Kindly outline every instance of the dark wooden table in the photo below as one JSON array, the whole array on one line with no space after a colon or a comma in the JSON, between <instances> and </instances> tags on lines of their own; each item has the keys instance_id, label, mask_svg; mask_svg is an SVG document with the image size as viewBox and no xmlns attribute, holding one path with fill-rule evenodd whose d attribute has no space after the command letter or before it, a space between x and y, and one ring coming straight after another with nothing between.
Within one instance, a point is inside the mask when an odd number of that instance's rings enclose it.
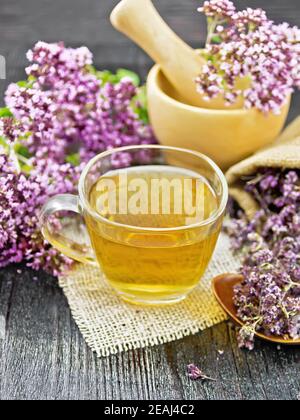
<instances>
[{"instance_id":1,"label":"dark wooden table","mask_svg":"<svg viewBox=\"0 0 300 420\"><path fill-rule=\"evenodd\" d=\"M197 335L169 344L129 352L111 357L99 359L89 350L72 319L67 302L55 279L43 273L37 274L21 267L8 267L0 271L0 399L202 399L207 400L226 399L296 399L300 393L299 348L282 348L258 342L254 352L238 351L235 334L228 325L224 323ZM7 81L0 81L0 95L1 99L8 82L24 78L25 52L38 40L52 41L63 40L70 46L87 45L95 55L97 67L114 69L120 66L134 69L145 77L152 62L142 52L110 27L108 16L116 0L26 0L0 0L0 54L7 58ZM203 44L205 33L204 21L194 11L199 2L192 0L156 0L156 4L172 27L195 47ZM299 0L259 0L235 1L240 6L265 6L273 18L280 21L285 20L300 25ZM205 372L217 378L219 382L203 384L192 382L186 376L186 365L192 362L199 364ZM300 95L295 95L290 119L300 113ZM224 355L220 356L217 350L224 350Z\"/></svg>"}]
</instances>

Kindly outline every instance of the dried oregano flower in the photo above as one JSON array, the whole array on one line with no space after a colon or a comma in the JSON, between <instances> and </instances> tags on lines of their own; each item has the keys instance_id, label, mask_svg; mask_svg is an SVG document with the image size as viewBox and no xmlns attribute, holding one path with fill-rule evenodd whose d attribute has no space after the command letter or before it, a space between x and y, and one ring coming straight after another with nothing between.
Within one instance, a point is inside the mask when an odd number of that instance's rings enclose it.
<instances>
[{"instance_id":1,"label":"dried oregano flower","mask_svg":"<svg viewBox=\"0 0 300 420\"><path fill-rule=\"evenodd\" d=\"M216 381L216 380L204 374L200 369L200 368L193 364L189 364L187 368L188 368L188 376L193 380L199 380L206 381L204 380L212 381Z\"/></svg>"},{"instance_id":2,"label":"dried oregano flower","mask_svg":"<svg viewBox=\"0 0 300 420\"><path fill-rule=\"evenodd\" d=\"M238 253L241 249L245 257L241 271L244 277L243 283L235 288L235 294L234 301L238 311L238 316L246 325L239 331L239 345L253 350L254 344L254 333L259 332L284 338L293 339L300 339L300 171L277 170L263 169L257 177L246 179L246 190L253 195L258 202L261 209L249 223L243 212L239 211L228 225L227 230L231 236L233 247Z\"/></svg>"}]
</instances>

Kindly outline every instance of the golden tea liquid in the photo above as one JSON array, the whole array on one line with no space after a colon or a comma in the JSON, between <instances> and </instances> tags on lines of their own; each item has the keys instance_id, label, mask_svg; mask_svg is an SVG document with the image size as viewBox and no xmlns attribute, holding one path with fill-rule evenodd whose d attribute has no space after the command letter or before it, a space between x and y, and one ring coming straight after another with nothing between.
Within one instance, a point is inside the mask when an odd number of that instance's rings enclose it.
<instances>
[{"instance_id":1,"label":"golden tea liquid","mask_svg":"<svg viewBox=\"0 0 300 420\"><path fill-rule=\"evenodd\" d=\"M145 166L110 172L98 180L91 189L89 198L91 207L101 218L93 218L87 213L85 217L92 243L98 260L108 280L125 299L138 303L169 303L185 297L198 283L205 271L212 256L221 227L221 220L216 224L196 225L207 220L216 213L218 206L216 195L204 178L200 177L197 173L168 166Z\"/></svg>"}]
</instances>

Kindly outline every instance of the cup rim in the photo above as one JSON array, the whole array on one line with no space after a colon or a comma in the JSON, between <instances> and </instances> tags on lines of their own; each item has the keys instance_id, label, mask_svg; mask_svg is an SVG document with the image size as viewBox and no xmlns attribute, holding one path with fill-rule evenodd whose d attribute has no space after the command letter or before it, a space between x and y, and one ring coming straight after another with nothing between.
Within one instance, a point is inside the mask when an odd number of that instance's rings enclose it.
<instances>
[{"instance_id":1,"label":"cup rim","mask_svg":"<svg viewBox=\"0 0 300 420\"><path fill-rule=\"evenodd\" d=\"M111 149L97 155L89 161L83 170L79 180L78 189L80 202L92 217L108 225L138 232L162 232L162 233L183 231L190 230L206 226L214 223L222 216L226 209L229 196L229 187L225 175L214 161L205 155L193 150L169 146L153 145L137 145L135 146L126 146L124 147ZM185 226L181 226L169 228L157 228L134 226L112 221L107 219L96 212L91 206L85 192L85 180L92 166L99 160L116 153L144 150L144 149L153 150L161 150L179 152L189 154L207 162L216 173L221 183L223 191L222 195L222 199L216 212L213 213L209 218L197 223Z\"/></svg>"}]
</instances>

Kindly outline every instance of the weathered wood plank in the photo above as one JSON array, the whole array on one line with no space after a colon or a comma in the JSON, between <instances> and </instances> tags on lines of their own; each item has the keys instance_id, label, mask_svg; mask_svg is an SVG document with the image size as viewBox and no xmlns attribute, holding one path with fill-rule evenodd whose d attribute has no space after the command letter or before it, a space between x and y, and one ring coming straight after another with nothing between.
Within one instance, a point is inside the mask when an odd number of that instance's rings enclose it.
<instances>
[{"instance_id":1,"label":"weathered wood plank","mask_svg":"<svg viewBox=\"0 0 300 420\"><path fill-rule=\"evenodd\" d=\"M62 0L55 2L48 0L26 0L26 6L17 0L7 1L1 0L0 27L0 33L1 47L8 44L15 46L25 41L32 44L40 39L51 41L63 40L70 44L105 45L114 45L118 44L129 45L129 41L112 28L108 19L109 14L119 0L85 0L84 5L81 0ZM188 0L154 0L154 3L170 25L185 39L189 42L199 44L205 40L205 20L195 11L202 1ZM277 0L271 2L264 0L248 0L246 5L244 0L235 0L235 4L241 9L246 6L253 7L264 7L268 12L270 17L277 21L287 20L292 23L299 24L299 13L297 0L288 0L284 2Z\"/></svg>"},{"instance_id":2,"label":"weathered wood plank","mask_svg":"<svg viewBox=\"0 0 300 420\"><path fill-rule=\"evenodd\" d=\"M249 353L238 349L234 332L225 323L197 335L162 346L131 351L108 358L98 359L86 346L72 319L64 297L55 280L42 273L38 274L38 280L33 280L34 274L26 269L19 275L14 267L0 271L0 285L1 289L0 314L6 318L6 331L5 338L0 340L0 356L1 360L0 381L0 399L143 399L201 399L205 400L236 399L296 399L300 389L298 364L299 360L299 349L293 348L280 349L263 343L258 343L255 352ZM191 382L186 375L186 365L192 362L198 363L204 371L217 379L216 383L207 383ZM219 355L219 350L225 351L223 355Z\"/></svg>"}]
</instances>

